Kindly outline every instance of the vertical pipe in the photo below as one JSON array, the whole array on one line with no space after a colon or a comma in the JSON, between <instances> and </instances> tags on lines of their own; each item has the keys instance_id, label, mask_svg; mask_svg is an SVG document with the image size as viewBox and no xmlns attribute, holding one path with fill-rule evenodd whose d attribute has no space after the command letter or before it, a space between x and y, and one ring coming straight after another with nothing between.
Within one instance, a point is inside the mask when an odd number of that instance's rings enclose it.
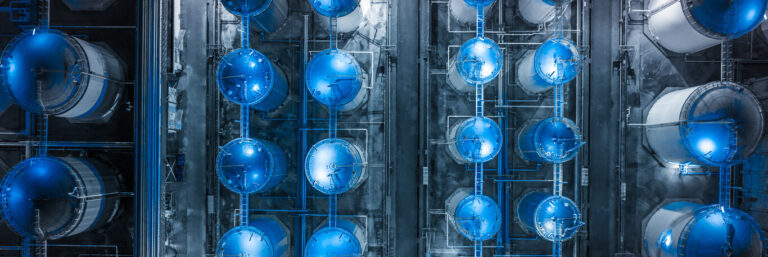
<instances>
[{"instance_id":1,"label":"vertical pipe","mask_svg":"<svg viewBox=\"0 0 768 257\"><path fill-rule=\"evenodd\" d=\"M484 8L481 4L476 6L477 14L477 20L476 33L476 37L480 38L484 37Z\"/></svg>"},{"instance_id":2,"label":"vertical pipe","mask_svg":"<svg viewBox=\"0 0 768 257\"><path fill-rule=\"evenodd\" d=\"M244 226L249 224L249 195L247 194L242 194L240 195L240 199L241 217L240 224Z\"/></svg>"},{"instance_id":3,"label":"vertical pipe","mask_svg":"<svg viewBox=\"0 0 768 257\"><path fill-rule=\"evenodd\" d=\"M308 110L307 106L308 100L306 85L304 83L299 92L301 100L299 104L300 106L300 126L299 130L300 136L300 151L299 156L301 156L299 161L298 172L299 180L297 188L300 199L298 206L303 212L307 210L307 181L304 169L304 162L308 148L308 133L306 129L308 126ZM306 215L298 215L298 226L295 227L297 241L295 249L296 256L303 256L303 247L306 243ZM301 71L306 70L309 57L309 51L308 47L309 41L309 15L303 15L303 35ZM301 76L304 76L305 72L300 72ZM302 77L301 81L305 81Z\"/></svg>"},{"instance_id":4,"label":"vertical pipe","mask_svg":"<svg viewBox=\"0 0 768 257\"><path fill-rule=\"evenodd\" d=\"M163 111L162 109L160 63L160 30L156 28L160 25L160 7L161 1L153 0L143 0L141 5L142 15L139 43L141 52L140 84L136 87L139 92L139 108L136 112L140 128L140 142L137 146L137 170L139 182L137 183L139 196L136 210L139 221L137 225L138 232L136 247L137 257L151 257L160 256L160 197L162 173L161 157L162 137L162 128L161 124Z\"/></svg>"},{"instance_id":5,"label":"vertical pipe","mask_svg":"<svg viewBox=\"0 0 768 257\"><path fill-rule=\"evenodd\" d=\"M731 166L720 166L719 169L719 204L722 211L723 211L731 207L730 205L731 199L731 191L730 193L731 185Z\"/></svg>"},{"instance_id":6,"label":"vertical pipe","mask_svg":"<svg viewBox=\"0 0 768 257\"><path fill-rule=\"evenodd\" d=\"M475 165L475 169L474 176L475 174L474 181L474 191L475 195L481 195L483 192L483 163L476 163Z\"/></svg>"},{"instance_id":7,"label":"vertical pipe","mask_svg":"<svg viewBox=\"0 0 768 257\"><path fill-rule=\"evenodd\" d=\"M477 117L483 117L484 115L483 104L484 98L484 94L483 89L484 91L484 85L480 84L476 84L478 85L475 85L476 89L476 100L475 104L476 114Z\"/></svg>"},{"instance_id":8,"label":"vertical pipe","mask_svg":"<svg viewBox=\"0 0 768 257\"><path fill-rule=\"evenodd\" d=\"M241 19L241 48L246 48L244 49L250 48L250 24L249 26L250 17L248 16L242 16Z\"/></svg>"},{"instance_id":9,"label":"vertical pipe","mask_svg":"<svg viewBox=\"0 0 768 257\"><path fill-rule=\"evenodd\" d=\"M41 115L41 124L40 129L41 134L40 139L39 150L38 154L41 156L47 156L48 144L48 130L49 132L48 123L48 115L44 114L45 115Z\"/></svg>"},{"instance_id":10,"label":"vertical pipe","mask_svg":"<svg viewBox=\"0 0 768 257\"><path fill-rule=\"evenodd\" d=\"M329 226L332 227L336 227L337 223L337 204L338 198L337 200L338 195L336 194L332 194L334 195L329 195Z\"/></svg>"},{"instance_id":11,"label":"vertical pipe","mask_svg":"<svg viewBox=\"0 0 768 257\"><path fill-rule=\"evenodd\" d=\"M241 129L241 137L244 138L248 138L250 137L249 133L250 121L250 106L247 104L245 104L241 106L241 117L240 121Z\"/></svg>"},{"instance_id":12,"label":"vertical pipe","mask_svg":"<svg viewBox=\"0 0 768 257\"><path fill-rule=\"evenodd\" d=\"M337 111L335 106L329 106L329 137L332 138L336 138L337 136L338 124L337 126L338 118L338 111Z\"/></svg>"},{"instance_id":13,"label":"vertical pipe","mask_svg":"<svg viewBox=\"0 0 768 257\"><path fill-rule=\"evenodd\" d=\"M482 255L482 241L474 241L474 257L481 257Z\"/></svg>"}]
</instances>

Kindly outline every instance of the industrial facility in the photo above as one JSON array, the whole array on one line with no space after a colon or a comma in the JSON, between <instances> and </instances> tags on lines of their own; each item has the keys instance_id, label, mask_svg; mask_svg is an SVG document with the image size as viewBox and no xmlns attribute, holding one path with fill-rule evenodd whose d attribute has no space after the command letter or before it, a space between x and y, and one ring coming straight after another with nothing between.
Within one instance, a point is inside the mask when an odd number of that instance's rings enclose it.
<instances>
[{"instance_id":1,"label":"industrial facility","mask_svg":"<svg viewBox=\"0 0 768 257\"><path fill-rule=\"evenodd\" d=\"M380 257L768 257L768 15L768 0L0 0L0 257Z\"/></svg>"}]
</instances>

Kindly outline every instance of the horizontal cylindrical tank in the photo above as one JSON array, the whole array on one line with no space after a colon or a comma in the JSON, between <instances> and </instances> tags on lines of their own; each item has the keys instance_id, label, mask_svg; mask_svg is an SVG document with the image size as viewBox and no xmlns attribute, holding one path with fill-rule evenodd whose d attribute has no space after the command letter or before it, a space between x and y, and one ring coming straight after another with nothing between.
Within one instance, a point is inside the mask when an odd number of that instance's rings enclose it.
<instances>
[{"instance_id":1,"label":"horizontal cylindrical tank","mask_svg":"<svg viewBox=\"0 0 768 257\"><path fill-rule=\"evenodd\" d=\"M446 201L446 209L450 221L461 235L469 239L475 241L481 241L491 239L500 230L502 221L501 218L501 211L496 202L488 196L470 194L470 189L462 188L454 192Z\"/></svg>"},{"instance_id":2,"label":"horizontal cylindrical tank","mask_svg":"<svg viewBox=\"0 0 768 257\"><path fill-rule=\"evenodd\" d=\"M457 54L454 63L459 74L469 85L477 85L489 83L499 75L503 64L503 56L500 48L493 40L483 37L475 37L462 45Z\"/></svg>"},{"instance_id":3,"label":"horizontal cylindrical tank","mask_svg":"<svg viewBox=\"0 0 768 257\"><path fill-rule=\"evenodd\" d=\"M77 11L104 11L113 4L115 0L61 0L70 10Z\"/></svg>"},{"instance_id":4,"label":"horizontal cylindrical tank","mask_svg":"<svg viewBox=\"0 0 768 257\"><path fill-rule=\"evenodd\" d=\"M558 0L520 0L518 3L518 12L523 20L529 23L534 24L542 24L553 20L555 16L556 6L562 2Z\"/></svg>"},{"instance_id":5,"label":"horizontal cylindrical tank","mask_svg":"<svg viewBox=\"0 0 768 257\"><path fill-rule=\"evenodd\" d=\"M286 175L287 165L287 161L284 151L274 143L266 141L247 138L238 138L228 143L220 150L217 160L217 171L219 179L227 188L237 193L244 194L249 194L261 192L268 190L280 183Z\"/></svg>"},{"instance_id":6,"label":"horizontal cylindrical tank","mask_svg":"<svg viewBox=\"0 0 768 257\"><path fill-rule=\"evenodd\" d=\"M287 0L265 0L263 5L261 11L251 16L252 25L260 32L273 32L278 30L286 23L288 16L288 5Z\"/></svg>"},{"instance_id":7,"label":"horizontal cylindrical tank","mask_svg":"<svg viewBox=\"0 0 768 257\"><path fill-rule=\"evenodd\" d=\"M281 257L288 256L289 238L287 232L287 228L278 220L274 217L270 216L262 216L250 220L249 225L236 227L226 233L219 241L216 253L218 257L236 256L249 257Z\"/></svg>"},{"instance_id":8,"label":"horizontal cylindrical tank","mask_svg":"<svg viewBox=\"0 0 768 257\"><path fill-rule=\"evenodd\" d=\"M333 24L334 25L333 30L335 32L348 33L356 31L364 21L367 16L371 6L371 0L360 0L357 7L351 12L343 16L336 18ZM329 17L321 15L316 15L315 19L325 31L330 31L330 21Z\"/></svg>"},{"instance_id":9,"label":"horizontal cylindrical tank","mask_svg":"<svg viewBox=\"0 0 768 257\"><path fill-rule=\"evenodd\" d=\"M747 214L739 210L728 208L724 209L715 205L708 206L689 202L672 202L662 206L652 213L644 228L644 256L651 257L676 257L680 256L693 257L727 256L738 257L765 256L765 236L759 224Z\"/></svg>"},{"instance_id":10,"label":"horizontal cylindrical tank","mask_svg":"<svg viewBox=\"0 0 768 257\"><path fill-rule=\"evenodd\" d=\"M762 22L766 9L767 0L735 0L731 1L709 0L700 1L678 0L673 1L665 0L651 0L648 6L649 11L648 26L654 40L664 47L674 52L681 53L687 53L696 52L719 44L724 40L737 38L750 32Z\"/></svg>"},{"instance_id":11,"label":"horizontal cylindrical tank","mask_svg":"<svg viewBox=\"0 0 768 257\"><path fill-rule=\"evenodd\" d=\"M360 92L364 78L364 72L355 58L350 54L345 51L338 49L327 49L315 55L307 66L305 77L307 88L315 100L327 106L342 106L351 102L357 97Z\"/></svg>"},{"instance_id":12,"label":"horizontal cylindrical tank","mask_svg":"<svg viewBox=\"0 0 768 257\"><path fill-rule=\"evenodd\" d=\"M43 240L52 240L75 235L98 228L112 220L118 211L120 187L117 176L112 171L96 160L75 158L35 157L24 161L15 166L5 177L2 183L0 194L0 205L3 217L14 231L23 236Z\"/></svg>"},{"instance_id":13,"label":"horizontal cylindrical tank","mask_svg":"<svg viewBox=\"0 0 768 257\"><path fill-rule=\"evenodd\" d=\"M645 132L649 146L659 158L673 165L682 164L693 164L719 166L746 159L753 154L764 136L764 116L761 103L750 90L732 82L712 82L705 85L673 91L657 98L647 114Z\"/></svg>"},{"instance_id":14,"label":"horizontal cylindrical tank","mask_svg":"<svg viewBox=\"0 0 768 257\"><path fill-rule=\"evenodd\" d=\"M227 99L238 104L248 104L253 108L262 111L270 111L276 109L283 103L287 96L287 82L284 75L277 66L270 62L268 58L256 50L247 48L240 48L226 55L222 60L218 67L217 76L217 83L220 91Z\"/></svg>"},{"instance_id":15,"label":"horizontal cylindrical tank","mask_svg":"<svg viewBox=\"0 0 768 257\"><path fill-rule=\"evenodd\" d=\"M340 194L354 189L360 185L366 177L366 157L365 153L359 145L343 139L334 138L330 138L321 141L312 146L307 154L305 164L305 174L310 184L317 190L326 194Z\"/></svg>"},{"instance_id":16,"label":"horizontal cylindrical tank","mask_svg":"<svg viewBox=\"0 0 768 257\"><path fill-rule=\"evenodd\" d=\"M16 37L6 48L0 61L0 77L6 89L17 104L29 112L52 115L80 122L107 122L119 104L123 88L120 83L123 79L123 66L116 55L104 48L54 30L33 29L25 32Z\"/></svg>"},{"instance_id":17,"label":"horizontal cylindrical tank","mask_svg":"<svg viewBox=\"0 0 768 257\"><path fill-rule=\"evenodd\" d=\"M472 117L452 126L449 132L449 152L454 158L463 163L468 162L480 163L488 161L494 158L500 152L503 138L502 132L496 121L483 117Z\"/></svg>"},{"instance_id":18,"label":"horizontal cylindrical tank","mask_svg":"<svg viewBox=\"0 0 768 257\"><path fill-rule=\"evenodd\" d=\"M348 256L364 256L367 248L368 241L366 237L366 232L364 227L353 221L341 218L337 218L335 227L330 227L327 220L318 228L307 242L304 252L304 257L325 257Z\"/></svg>"},{"instance_id":19,"label":"horizontal cylindrical tank","mask_svg":"<svg viewBox=\"0 0 768 257\"><path fill-rule=\"evenodd\" d=\"M566 162L575 157L584 142L580 130L574 122L566 118L557 118L553 117L537 122L531 121L526 123L519 131L517 135L517 144L519 152L524 159L534 162L544 162L556 164Z\"/></svg>"},{"instance_id":20,"label":"horizontal cylindrical tank","mask_svg":"<svg viewBox=\"0 0 768 257\"><path fill-rule=\"evenodd\" d=\"M558 84L564 84L569 82L577 76L581 69L582 56L574 43L568 40L560 38L556 38L545 41L535 52L530 51L521 59L517 62L516 77L516 81L523 91L529 94L540 94L552 88Z\"/></svg>"},{"instance_id":21,"label":"horizontal cylindrical tank","mask_svg":"<svg viewBox=\"0 0 768 257\"><path fill-rule=\"evenodd\" d=\"M449 8L449 12L451 16L455 18L460 24L465 25L476 24L477 20L476 8L474 6L470 6L465 0L449 0L448 4ZM488 13L491 9L491 5L484 6L484 13Z\"/></svg>"},{"instance_id":22,"label":"horizontal cylindrical tank","mask_svg":"<svg viewBox=\"0 0 768 257\"><path fill-rule=\"evenodd\" d=\"M537 233L541 237L550 241L564 241L573 237L580 227L584 225L581 219L580 211L573 201L565 197L539 192L533 192L527 194L520 199L517 206L517 218L520 225L525 229L531 232Z\"/></svg>"}]
</instances>

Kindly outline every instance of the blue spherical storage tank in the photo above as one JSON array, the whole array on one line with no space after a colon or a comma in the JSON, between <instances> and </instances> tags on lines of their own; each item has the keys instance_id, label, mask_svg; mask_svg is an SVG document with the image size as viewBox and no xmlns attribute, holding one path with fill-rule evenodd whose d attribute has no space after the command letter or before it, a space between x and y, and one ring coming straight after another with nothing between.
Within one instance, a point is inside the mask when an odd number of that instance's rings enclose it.
<instances>
[{"instance_id":1,"label":"blue spherical storage tank","mask_svg":"<svg viewBox=\"0 0 768 257\"><path fill-rule=\"evenodd\" d=\"M359 0L308 0L316 12L324 16L331 17L341 17L346 15L350 13L356 9L359 4Z\"/></svg>"},{"instance_id":2,"label":"blue spherical storage tank","mask_svg":"<svg viewBox=\"0 0 768 257\"><path fill-rule=\"evenodd\" d=\"M518 217L521 226L531 232L535 232L541 237L550 241L564 241L572 238L584 223L580 220L581 214L574 202L566 197L552 195L547 193L537 192L533 192L527 194L520 199L517 209Z\"/></svg>"},{"instance_id":3,"label":"blue spherical storage tank","mask_svg":"<svg viewBox=\"0 0 768 257\"><path fill-rule=\"evenodd\" d=\"M222 5L230 12L236 15L241 16L254 16L259 14L265 10L269 5L272 0L221 0Z\"/></svg>"},{"instance_id":4,"label":"blue spherical storage tank","mask_svg":"<svg viewBox=\"0 0 768 257\"><path fill-rule=\"evenodd\" d=\"M116 194L120 192L120 183L112 171L96 160L75 158L35 157L24 161L16 165L6 175L0 187L0 206L3 218L15 232L22 236L42 240L52 240L75 235L96 229L109 222L114 218L118 210L120 202L119 197L87 197L92 196Z\"/></svg>"},{"instance_id":5,"label":"blue spherical storage tank","mask_svg":"<svg viewBox=\"0 0 768 257\"><path fill-rule=\"evenodd\" d=\"M363 71L356 59L348 52L338 49L327 49L314 56L307 66L305 77L307 88L313 97L319 102L327 106L341 106L353 101L360 91L363 81Z\"/></svg>"},{"instance_id":6,"label":"blue spherical storage tank","mask_svg":"<svg viewBox=\"0 0 768 257\"><path fill-rule=\"evenodd\" d=\"M495 0L464 0L467 5L472 6L478 7L483 7L488 6L495 2Z\"/></svg>"},{"instance_id":7,"label":"blue spherical storage tank","mask_svg":"<svg viewBox=\"0 0 768 257\"><path fill-rule=\"evenodd\" d=\"M451 151L455 151L461 158L467 161L475 163L480 163L488 161L494 158L500 152L503 138L502 130L494 120L484 117L472 117L453 126L450 136L454 143L449 146Z\"/></svg>"},{"instance_id":8,"label":"blue spherical storage tank","mask_svg":"<svg viewBox=\"0 0 768 257\"><path fill-rule=\"evenodd\" d=\"M557 118L553 117L537 122L531 122L524 126L517 135L518 149L524 159L534 162L544 162L556 164L566 162L575 157L579 149L583 143L581 132L574 122L566 118Z\"/></svg>"},{"instance_id":9,"label":"blue spherical storage tank","mask_svg":"<svg viewBox=\"0 0 768 257\"><path fill-rule=\"evenodd\" d=\"M650 147L659 159L674 166L684 164L716 166L723 166L741 162L749 158L756 151L765 135L764 111L758 98L749 89L735 83L718 81L699 86L670 91L656 99L649 110L646 120L645 133Z\"/></svg>"},{"instance_id":10,"label":"blue spherical storage tank","mask_svg":"<svg viewBox=\"0 0 768 257\"><path fill-rule=\"evenodd\" d=\"M15 102L26 111L41 114L46 114L83 122L106 122L120 103L123 87L118 82L123 81L124 68L118 58L109 50L55 30L33 29L22 33L7 45L0 59L0 82Z\"/></svg>"},{"instance_id":11,"label":"blue spherical storage tank","mask_svg":"<svg viewBox=\"0 0 768 257\"><path fill-rule=\"evenodd\" d=\"M555 38L547 41L540 45L534 56L534 67L541 79L551 84L562 84L570 82L577 76L581 69L582 57L578 49L574 43L568 40L560 38Z\"/></svg>"},{"instance_id":12,"label":"blue spherical storage tank","mask_svg":"<svg viewBox=\"0 0 768 257\"><path fill-rule=\"evenodd\" d=\"M227 232L219 241L216 252L217 257L237 256L246 257L280 257L287 256L287 250L289 245L289 241L286 228L278 221L274 218L270 217L259 217L249 221L249 225L236 227Z\"/></svg>"},{"instance_id":13,"label":"blue spherical storage tank","mask_svg":"<svg viewBox=\"0 0 768 257\"><path fill-rule=\"evenodd\" d=\"M217 160L217 171L219 179L228 189L240 194L249 194L261 192L268 190L280 183L286 175L287 163L285 154L281 148L273 143L267 141L244 138L238 138L228 143L220 150Z\"/></svg>"},{"instance_id":14,"label":"blue spherical storage tank","mask_svg":"<svg viewBox=\"0 0 768 257\"><path fill-rule=\"evenodd\" d=\"M485 84L490 82L498 76L501 70L503 63L503 56L500 48L493 40L483 37L476 37L464 43L459 50L456 60L456 64L458 72L466 82L472 85Z\"/></svg>"},{"instance_id":15,"label":"blue spherical storage tank","mask_svg":"<svg viewBox=\"0 0 768 257\"><path fill-rule=\"evenodd\" d=\"M342 139L333 138L323 140L313 145L307 154L305 162L305 174L310 184L317 190L326 194L340 194L355 188L362 183L365 177L365 160L364 153L359 146Z\"/></svg>"},{"instance_id":16,"label":"blue spherical storage tank","mask_svg":"<svg viewBox=\"0 0 768 257\"><path fill-rule=\"evenodd\" d=\"M471 194L465 197L454 206L449 206L449 214L457 230L465 237L474 241L481 241L490 239L494 237L501 227L501 211L496 202L488 196Z\"/></svg>"},{"instance_id":17,"label":"blue spherical storage tank","mask_svg":"<svg viewBox=\"0 0 768 257\"><path fill-rule=\"evenodd\" d=\"M746 213L737 209L725 208L715 205L704 205L688 202L672 202L663 204L652 213L644 225L644 252L650 257L717 257L726 256L739 257L766 256L766 239L763 231L758 223Z\"/></svg>"},{"instance_id":18,"label":"blue spherical storage tank","mask_svg":"<svg viewBox=\"0 0 768 257\"><path fill-rule=\"evenodd\" d=\"M346 219L338 219L335 227L330 227L327 221L317 229L305 245L304 257L326 257L347 256L354 257L363 256L367 244L367 240L364 229L356 223Z\"/></svg>"},{"instance_id":19,"label":"blue spherical storage tank","mask_svg":"<svg viewBox=\"0 0 768 257\"><path fill-rule=\"evenodd\" d=\"M236 50L228 54L224 57L219 65L217 75L217 82L220 92L229 100L238 104L247 104L255 109L263 111L270 111L279 107L287 97L287 83L284 76L277 67L268 60L266 56L253 49L244 48Z\"/></svg>"}]
</instances>

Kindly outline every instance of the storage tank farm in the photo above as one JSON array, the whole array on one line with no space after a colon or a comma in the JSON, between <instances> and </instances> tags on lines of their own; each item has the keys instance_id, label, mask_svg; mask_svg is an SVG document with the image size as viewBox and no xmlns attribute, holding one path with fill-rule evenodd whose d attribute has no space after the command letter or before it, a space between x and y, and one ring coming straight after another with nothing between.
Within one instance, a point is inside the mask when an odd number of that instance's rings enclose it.
<instances>
[{"instance_id":1,"label":"storage tank farm","mask_svg":"<svg viewBox=\"0 0 768 257\"><path fill-rule=\"evenodd\" d=\"M308 151L304 163L304 170L308 183L315 189L328 197L328 219L316 229L303 247L304 257L337 256L363 256L367 249L367 239L365 229L356 223L339 216L349 216L338 214L338 199L342 194L350 192L363 183L366 177L367 161L367 148L362 147L355 138L339 138L339 112L356 109L362 104L368 93L363 87L365 76L364 72L357 60L351 53L337 47L335 40L336 33L350 32L357 29L368 7L362 5L369 5L370 1L346 0L337 1L329 0L308 0L317 15L315 20L324 20L319 23L329 31L329 48L321 51L311 57L305 71L305 79L306 89L315 100L328 109L328 138L315 143Z\"/></svg>"},{"instance_id":2,"label":"storage tank farm","mask_svg":"<svg viewBox=\"0 0 768 257\"><path fill-rule=\"evenodd\" d=\"M285 152L276 144L267 140L255 139L250 138L250 117L251 109L263 112L269 112L279 107L286 98L288 85L284 75L267 57L256 50L250 48L250 22L254 21L256 27L268 31L275 28L281 16L287 15L287 6L285 1L258 1L246 0L238 1L221 1L227 9L234 14L241 16L241 48L231 52L220 60L217 75L217 81L220 93L229 100L241 106L240 125L240 137L220 148L216 162L217 175L222 184L233 192L240 194L239 226L231 229L220 238L216 251L216 256L265 256L276 257L289 256L288 248L289 240L287 228L275 217L250 218L250 194L261 193L272 189L284 179L287 173L287 160Z\"/></svg>"},{"instance_id":3,"label":"storage tank farm","mask_svg":"<svg viewBox=\"0 0 768 257\"><path fill-rule=\"evenodd\" d=\"M483 108L484 96L483 92L484 86L498 77L504 63L501 49L492 39L485 37L485 11L496 1L490 0L466 0L463 4L456 1L449 2L449 9L455 18L462 20L474 8L476 26L475 37L465 42L451 59L447 68L448 75L446 78L449 85L459 92L475 92L475 116L453 125L448 132L448 149L454 159L462 163L473 165L474 185L471 190L457 189L446 202L446 212L449 220L461 235L474 242L473 252L475 256L482 256L483 248L483 241L493 238L501 228L501 210L495 200L483 194L483 163L492 159L499 154L503 141L503 133L495 120L485 117Z\"/></svg>"},{"instance_id":4,"label":"storage tank farm","mask_svg":"<svg viewBox=\"0 0 768 257\"><path fill-rule=\"evenodd\" d=\"M40 245L47 245L49 241L68 238L101 229L117 217L123 197L128 197L133 195L124 191L117 170L100 159L48 155L49 116L63 118L71 123L98 124L107 123L122 102L123 86L131 83L124 81L125 70L123 62L108 48L50 28L48 22L41 22L38 26L16 35L4 49L0 58L0 84L3 88L0 94L0 111L5 111L13 102L25 111L29 120L33 117L39 121L37 129L40 135L29 150L26 159L17 164L5 174L0 185L0 215L13 231L24 239L24 255ZM81 7L89 9L89 3L81 3ZM66 1L67 5L75 1Z\"/></svg>"},{"instance_id":5,"label":"storage tank farm","mask_svg":"<svg viewBox=\"0 0 768 257\"><path fill-rule=\"evenodd\" d=\"M766 1L741 1L722 3L711 1L690 2L686 1L676 1L667 7L659 6L659 1L651 1L651 6L660 10L649 18L649 29L659 44L674 52L683 53L696 52L721 43L721 80L687 88L671 88L659 94L648 111L644 126L648 144L657 159L669 167L676 167L681 176L693 174L689 169L693 167L714 167L719 169L718 204L706 205L683 201L671 201L660 204L644 224L644 252L649 256L762 256L766 254L766 241L763 231L749 214L731 207L733 190L732 173L735 166L750 158L764 137L764 113L762 105L750 89L733 82L733 51L731 41L750 32L759 25L766 10Z\"/></svg>"},{"instance_id":6,"label":"storage tank farm","mask_svg":"<svg viewBox=\"0 0 768 257\"><path fill-rule=\"evenodd\" d=\"M518 7L523 19L534 24L552 22L554 29L552 37L545 41L534 51L527 51L523 57L516 62L516 82L522 91L531 95L540 95L552 89L553 99L552 117L541 120L529 120L519 127L516 135L517 149L522 158L531 163L552 165L552 183L551 192L530 191L516 200L516 219L522 229L552 243L552 256L562 256L562 243L572 238L584 224L581 220L581 213L576 204L569 198L563 195L563 187L565 183L563 175L563 164L573 159L585 143L579 127L564 115L565 95L564 90L577 76L581 71L583 58L577 45L566 37L563 26L565 18L562 11L565 4L559 1L534 0L530 1L522 1Z\"/></svg>"}]
</instances>

